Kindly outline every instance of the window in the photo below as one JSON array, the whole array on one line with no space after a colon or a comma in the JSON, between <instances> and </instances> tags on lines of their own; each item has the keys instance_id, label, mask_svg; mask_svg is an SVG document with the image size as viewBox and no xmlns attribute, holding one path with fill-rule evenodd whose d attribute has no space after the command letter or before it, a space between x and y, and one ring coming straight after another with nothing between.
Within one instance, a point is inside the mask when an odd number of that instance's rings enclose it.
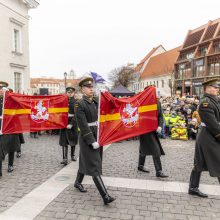
<instances>
[{"instance_id":1,"label":"window","mask_svg":"<svg viewBox=\"0 0 220 220\"><path fill-rule=\"evenodd\" d=\"M157 80L157 89L159 86L159 82Z\"/></svg>"},{"instance_id":2,"label":"window","mask_svg":"<svg viewBox=\"0 0 220 220\"><path fill-rule=\"evenodd\" d=\"M164 88L164 80L162 80L162 88Z\"/></svg>"},{"instance_id":3,"label":"window","mask_svg":"<svg viewBox=\"0 0 220 220\"><path fill-rule=\"evenodd\" d=\"M209 65L209 76L220 75L220 63L213 63Z\"/></svg>"},{"instance_id":4,"label":"window","mask_svg":"<svg viewBox=\"0 0 220 220\"><path fill-rule=\"evenodd\" d=\"M218 43L214 45L214 52L216 53L220 52L220 43Z\"/></svg>"},{"instance_id":5,"label":"window","mask_svg":"<svg viewBox=\"0 0 220 220\"><path fill-rule=\"evenodd\" d=\"M205 56L207 52L207 47L203 47L201 48L200 49L200 54L201 56Z\"/></svg>"},{"instance_id":6,"label":"window","mask_svg":"<svg viewBox=\"0 0 220 220\"><path fill-rule=\"evenodd\" d=\"M205 72L205 66L196 66L195 69L195 75L194 73L195 77L197 77L204 76Z\"/></svg>"},{"instance_id":7,"label":"window","mask_svg":"<svg viewBox=\"0 0 220 220\"><path fill-rule=\"evenodd\" d=\"M21 92L21 73L15 72L14 75L14 89L16 93L17 91L17 93Z\"/></svg>"},{"instance_id":8,"label":"window","mask_svg":"<svg viewBox=\"0 0 220 220\"><path fill-rule=\"evenodd\" d=\"M14 29L13 32L13 47L14 45L13 51L17 53L21 53L21 44L20 31L18 29Z\"/></svg>"}]
</instances>

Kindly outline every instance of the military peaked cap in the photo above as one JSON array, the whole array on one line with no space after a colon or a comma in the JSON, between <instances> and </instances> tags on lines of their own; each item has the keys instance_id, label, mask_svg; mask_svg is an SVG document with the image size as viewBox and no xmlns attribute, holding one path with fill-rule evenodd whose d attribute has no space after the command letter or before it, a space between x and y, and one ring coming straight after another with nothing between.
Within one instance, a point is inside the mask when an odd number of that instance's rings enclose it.
<instances>
[{"instance_id":1,"label":"military peaked cap","mask_svg":"<svg viewBox=\"0 0 220 220\"><path fill-rule=\"evenodd\" d=\"M6 82L0 81L0 87L7 87L8 85L8 83Z\"/></svg>"},{"instance_id":2,"label":"military peaked cap","mask_svg":"<svg viewBox=\"0 0 220 220\"><path fill-rule=\"evenodd\" d=\"M71 87L67 87L66 90L66 92L70 92L71 93L75 91L75 88Z\"/></svg>"},{"instance_id":3,"label":"military peaked cap","mask_svg":"<svg viewBox=\"0 0 220 220\"><path fill-rule=\"evenodd\" d=\"M220 88L219 87L218 81L220 81L216 78L212 78L214 79L210 79L202 83L203 86L212 86Z\"/></svg>"},{"instance_id":4,"label":"military peaked cap","mask_svg":"<svg viewBox=\"0 0 220 220\"><path fill-rule=\"evenodd\" d=\"M87 86L88 87L93 85L93 79L94 78L90 77L86 76L88 77L84 77L80 80L79 85L80 87L85 86Z\"/></svg>"}]
</instances>

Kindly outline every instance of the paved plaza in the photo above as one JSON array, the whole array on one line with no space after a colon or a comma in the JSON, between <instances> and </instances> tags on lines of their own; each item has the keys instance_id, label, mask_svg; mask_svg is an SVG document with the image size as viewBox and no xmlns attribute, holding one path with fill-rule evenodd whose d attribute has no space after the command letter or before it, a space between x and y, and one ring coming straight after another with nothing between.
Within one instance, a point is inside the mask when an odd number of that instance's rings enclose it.
<instances>
[{"instance_id":1,"label":"paved plaza","mask_svg":"<svg viewBox=\"0 0 220 220\"><path fill-rule=\"evenodd\" d=\"M7 173L7 156L3 164L3 176L0 180L0 220L7 220L11 219L20 220L33 219L37 220L74 219L141 219L220 219L220 187L216 179L209 176L208 173L203 173L201 180L201 190L209 194L209 199L203 199L187 195L187 190L189 178L193 163L194 147L195 141L177 141L166 139L161 141L167 156L162 157L163 171L170 176L165 180L160 180L155 177L155 172L153 164L152 157L147 157L145 165L150 170L150 174L137 171L138 151L138 141L124 141L119 143L115 143L105 148L103 163L103 179L110 194L114 197L116 197L116 201L106 206L104 206L101 198L90 177L86 177L84 181L85 188L89 191L83 194L76 190L73 186L73 184L78 167L78 162L73 162L64 168L60 163L61 157L61 149L58 143L59 137L52 135L43 135L38 139L33 139L25 135L26 144L22 145L22 154L21 158L15 158L14 169L14 173Z\"/></svg>"}]
</instances>

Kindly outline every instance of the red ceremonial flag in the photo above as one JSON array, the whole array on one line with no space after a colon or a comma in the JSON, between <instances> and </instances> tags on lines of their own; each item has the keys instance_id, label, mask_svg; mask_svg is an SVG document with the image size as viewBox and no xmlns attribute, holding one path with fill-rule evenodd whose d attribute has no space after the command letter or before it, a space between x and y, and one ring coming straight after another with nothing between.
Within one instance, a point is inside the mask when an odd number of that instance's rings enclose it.
<instances>
[{"instance_id":1,"label":"red ceremonial flag","mask_svg":"<svg viewBox=\"0 0 220 220\"><path fill-rule=\"evenodd\" d=\"M9 134L18 133L39 131L44 130L57 129L66 128L68 121L68 99L66 95L39 96L31 96L14 93L6 92L4 98L3 109L2 132L4 134Z\"/></svg>"},{"instance_id":2,"label":"red ceremonial flag","mask_svg":"<svg viewBox=\"0 0 220 220\"><path fill-rule=\"evenodd\" d=\"M156 130L158 126L158 119L157 104L156 91L155 87L151 86L140 93L132 97L128 98L116 98L112 96L109 92L101 92L100 97L99 121L98 142L102 146L115 142L146 133Z\"/></svg>"}]
</instances>

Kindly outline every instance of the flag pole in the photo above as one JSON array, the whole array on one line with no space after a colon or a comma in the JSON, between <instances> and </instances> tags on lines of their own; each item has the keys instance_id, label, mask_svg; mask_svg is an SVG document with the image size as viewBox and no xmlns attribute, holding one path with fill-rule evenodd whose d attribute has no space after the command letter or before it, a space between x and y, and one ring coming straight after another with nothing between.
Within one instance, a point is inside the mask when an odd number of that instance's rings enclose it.
<instances>
[{"instance_id":1,"label":"flag pole","mask_svg":"<svg viewBox=\"0 0 220 220\"><path fill-rule=\"evenodd\" d=\"M99 144L99 138L100 134L99 136L100 126L100 111L101 97L101 89L99 92L98 101L99 99L98 110L98 119L97 134L97 141Z\"/></svg>"},{"instance_id":2,"label":"flag pole","mask_svg":"<svg viewBox=\"0 0 220 220\"><path fill-rule=\"evenodd\" d=\"M3 100L2 111L1 122L0 135L2 135L3 122L4 110L5 96L5 94L7 90L5 91L4 89L3 94Z\"/></svg>"}]
</instances>

